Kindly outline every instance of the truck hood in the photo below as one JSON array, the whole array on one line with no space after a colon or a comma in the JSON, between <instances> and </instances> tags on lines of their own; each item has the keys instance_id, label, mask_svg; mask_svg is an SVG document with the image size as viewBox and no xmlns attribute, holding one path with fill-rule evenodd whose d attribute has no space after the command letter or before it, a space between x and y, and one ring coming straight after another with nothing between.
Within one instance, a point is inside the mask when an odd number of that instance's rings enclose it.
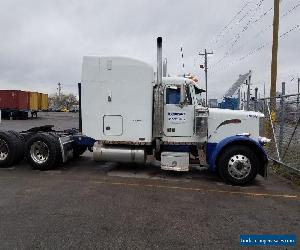
<instances>
[{"instance_id":1,"label":"truck hood","mask_svg":"<svg viewBox=\"0 0 300 250\"><path fill-rule=\"evenodd\" d=\"M251 111L239 110L222 109L216 108L209 108L209 117L220 116L227 116L231 118L239 118L243 119L256 118L263 118L264 116L264 114L263 113Z\"/></svg>"}]
</instances>

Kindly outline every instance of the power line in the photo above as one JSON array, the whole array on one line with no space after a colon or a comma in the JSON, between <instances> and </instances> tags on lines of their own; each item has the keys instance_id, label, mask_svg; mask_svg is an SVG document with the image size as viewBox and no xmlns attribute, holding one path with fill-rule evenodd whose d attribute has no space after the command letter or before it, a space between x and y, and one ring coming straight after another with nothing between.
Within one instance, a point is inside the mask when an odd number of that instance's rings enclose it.
<instances>
[{"instance_id":1,"label":"power line","mask_svg":"<svg viewBox=\"0 0 300 250\"><path fill-rule=\"evenodd\" d=\"M222 29L219 33L220 34L215 35L215 37L211 39L211 41L209 43L217 44L224 38L226 34L231 31L233 27L231 25L236 19L246 8L253 0L251 1L247 1L243 6L234 16ZM238 24L240 23L240 19L239 21L235 23Z\"/></svg>"},{"instance_id":2,"label":"power line","mask_svg":"<svg viewBox=\"0 0 300 250\"><path fill-rule=\"evenodd\" d=\"M261 20L263 18L269 13L270 13L273 8L272 6L270 9L269 9L265 12L258 18L252 22L252 24L257 22Z\"/></svg>"},{"instance_id":3,"label":"power line","mask_svg":"<svg viewBox=\"0 0 300 250\"><path fill-rule=\"evenodd\" d=\"M296 8L300 6L300 3L297 4L287 11L280 17L283 18L284 18L291 14ZM272 25L266 26L268 27L264 29L263 32L261 32L261 31L254 36L252 37L255 38L259 35L260 35L260 33L263 33L267 31L267 29L271 28L274 25L270 24ZM269 42L263 45L258 48L259 50L263 48L269 44L271 42ZM285 32L288 33L297 28L297 24L292 30ZM286 34L282 34L281 36L285 35ZM249 42L249 41L250 40L246 41ZM273 9L272 7L271 9Z\"/></svg>"},{"instance_id":4,"label":"power line","mask_svg":"<svg viewBox=\"0 0 300 250\"><path fill-rule=\"evenodd\" d=\"M287 11L280 17L283 18L287 16L297 8L300 6L300 3L297 3L297 4Z\"/></svg>"},{"instance_id":5,"label":"power line","mask_svg":"<svg viewBox=\"0 0 300 250\"><path fill-rule=\"evenodd\" d=\"M263 49L264 48L272 43L272 41L268 41L268 42L262 44L254 49L249 51L246 55L243 56L238 59L233 60L231 63L227 64L226 63L226 68L225 66L219 70L217 71L220 72L221 72L235 64L242 61ZM284 39L292 32L300 28L300 24L298 24L294 26L289 30L283 33L279 36L280 39ZM213 73L216 71L214 70L212 73Z\"/></svg>"},{"instance_id":6,"label":"power line","mask_svg":"<svg viewBox=\"0 0 300 250\"><path fill-rule=\"evenodd\" d=\"M256 4L255 10L253 10L254 8L249 9L247 12L237 23L238 24L242 23L243 19L245 19L249 14L253 13L246 23L243 27L242 31L241 31L230 39L228 40L234 40L232 44L231 42L231 45L235 43L236 43L236 39L239 39L241 33L248 29L249 25L251 25L253 17L255 16L255 14L258 10L264 1L265 0L259 0ZM222 45L218 47L224 47L224 45Z\"/></svg>"},{"instance_id":7,"label":"power line","mask_svg":"<svg viewBox=\"0 0 300 250\"><path fill-rule=\"evenodd\" d=\"M219 59L213 66L213 67L222 62L230 53L242 36L244 32L246 32L253 22L252 21L253 17L254 19L255 14L262 5L262 4L264 1L265 0L260 0L256 5L254 12L246 24L240 32L234 37L234 41L232 42L230 47L225 53L222 58Z\"/></svg>"},{"instance_id":8,"label":"power line","mask_svg":"<svg viewBox=\"0 0 300 250\"><path fill-rule=\"evenodd\" d=\"M287 35L288 34L293 31L299 28L300 26L298 23L297 25L296 25L288 31L280 35L280 38L285 38Z\"/></svg>"},{"instance_id":9,"label":"power line","mask_svg":"<svg viewBox=\"0 0 300 250\"><path fill-rule=\"evenodd\" d=\"M285 18L294 12L300 5L300 3L298 3L295 5L284 13L284 14L281 15L281 18ZM228 57L230 56L230 53L231 49L227 50L229 51L226 51L224 56L215 63L211 66L215 68L218 65ZM254 35L251 39L251 40L258 37L260 35L264 33L268 30L273 26L271 23L270 25L260 31ZM267 42L267 43L260 45L257 49L259 50L270 44L270 42ZM251 51L244 56L242 57L248 57L248 55ZM240 47L244 47L245 43ZM296 27L294 27L293 30L298 28ZM247 40L247 43L249 43L249 40ZM283 33L281 36L284 35ZM288 32L290 32L289 30Z\"/></svg>"},{"instance_id":10,"label":"power line","mask_svg":"<svg viewBox=\"0 0 300 250\"><path fill-rule=\"evenodd\" d=\"M300 3L297 3L297 4L283 14L281 15L281 19L282 19L288 16L294 12L292 11L295 11L300 5ZM269 25L263 29L261 30L253 36L253 38L257 38L260 35L264 33L269 30L272 26L272 24Z\"/></svg>"}]
</instances>

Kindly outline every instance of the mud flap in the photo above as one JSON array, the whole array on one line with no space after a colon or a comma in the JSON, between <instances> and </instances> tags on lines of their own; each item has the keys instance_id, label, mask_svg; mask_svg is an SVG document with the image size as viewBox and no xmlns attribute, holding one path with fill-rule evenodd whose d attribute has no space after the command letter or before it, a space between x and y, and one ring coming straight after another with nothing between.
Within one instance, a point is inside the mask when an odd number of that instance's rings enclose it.
<instances>
[{"instance_id":1,"label":"mud flap","mask_svg":"<svg viewBox=\"0 0 300 250\"><path fill-rule=\"evenodd\" d=\"M59 138L60 148L61 146L62 159L63 163L64 163L73 158L74 154L73 143L73 141L70 136L64 136Z\"/></svg>"},{"instance_id":2,"label":"mud flap","mask_svg":"<svg viewBox=\"0 0 300 250\"><path fill-rule=\"evenodd\" d=\"M268 159L265 159L264 161L264 165L263 167L259 169L258 174L265 178L266 180L268 176Z\"/></svg>"}]
</instances>

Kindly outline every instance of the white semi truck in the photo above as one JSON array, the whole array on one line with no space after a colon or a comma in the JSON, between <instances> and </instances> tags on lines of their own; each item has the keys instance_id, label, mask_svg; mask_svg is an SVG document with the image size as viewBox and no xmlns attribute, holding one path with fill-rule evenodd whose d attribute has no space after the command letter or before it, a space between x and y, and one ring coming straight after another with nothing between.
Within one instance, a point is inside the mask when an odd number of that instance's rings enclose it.
<instances>
[{"instance_id":1,"label":"white semi truck","mask_svg":"<svg viewBox=\"0 0 300 250\"><path fill-rule=\"evenodd\" d=\"M194 81L185 77L162 77L162 40L160 36L157 40L157 63L156 80L153 68L145 62L125 57L106 57L88 56L83 58L82 77L79 87L80 101L80 132L74 130L60 131L54 131L51 126L38 127L19 133L12 131L0 131L0 165L5 166L11 165L22 159L24 154L33 167L40 169L48 169L60 162L64 162L83 153L87 148L93 152L94 161L109 161L145 164L148 156L153 156L161 162L161 170L189 171L191 164L208 166L211 171L218 173L227 182L240 185L249 183L259 174L266 177L268 158L262 146L270 140L262 136L264 115L257 112L238 111L208 108L199 104L197 95L202 91Z\"/></svg>"}]
</instances>

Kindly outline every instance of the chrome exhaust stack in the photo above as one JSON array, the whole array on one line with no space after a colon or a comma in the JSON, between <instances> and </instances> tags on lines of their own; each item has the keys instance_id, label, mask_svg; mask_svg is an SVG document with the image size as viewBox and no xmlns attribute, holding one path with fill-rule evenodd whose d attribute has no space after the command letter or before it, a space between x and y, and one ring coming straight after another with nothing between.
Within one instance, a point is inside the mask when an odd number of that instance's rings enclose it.
<instances>
[{"instance_id":1,"label":"chrome exhaust stack","mask_svg":"<svg viewBox=\"0 0 300 250\"><path fill-rule=\"evenodd\" d=\"M154 88L154 102L153 109L154 107L153 124L153 137L157 138L161 138L163 135L164 107L164 98L163 94L164 90L162 82L162 37L158 37L157 40L157 80L156 85Z\"/></svg>"},{"instance_id":2,"label":"chrome exhaust stack","mask_svg":"<svg viewBox=\"0 0 300 250\"><path fill-rule=\"evenodd\" d=\"M162 84L162 37L158 37L157 40L157 82L158 86L161 86Z\"/></svg>"}]
</instances>

